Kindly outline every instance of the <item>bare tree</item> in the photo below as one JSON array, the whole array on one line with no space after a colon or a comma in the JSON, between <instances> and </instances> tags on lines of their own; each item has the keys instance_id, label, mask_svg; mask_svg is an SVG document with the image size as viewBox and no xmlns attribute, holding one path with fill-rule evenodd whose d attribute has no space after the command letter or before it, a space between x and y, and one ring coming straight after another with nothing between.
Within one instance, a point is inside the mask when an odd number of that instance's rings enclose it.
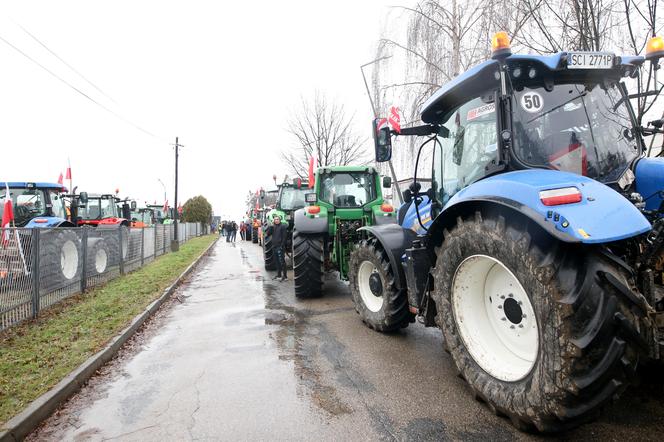
<instances>
[{"instance_id":1,"label":"bare tree","mask_svg":"<svg viewBox=\"0 0 664 442\"><path fill-rule=\"evenodd\" d=\"M292 114L288 122L288 130L297 141L297 146L281 151L282 158L295 175L303 179L307 177L309 160L312 156L316 157L320 166L363 164L367 163L365 147L368 138L359 136L355 131L352 116L347 116L343 105L331 101L316 91L314 98L308 101L303 98L301 108Z\"/></svg>"}]
</instances>

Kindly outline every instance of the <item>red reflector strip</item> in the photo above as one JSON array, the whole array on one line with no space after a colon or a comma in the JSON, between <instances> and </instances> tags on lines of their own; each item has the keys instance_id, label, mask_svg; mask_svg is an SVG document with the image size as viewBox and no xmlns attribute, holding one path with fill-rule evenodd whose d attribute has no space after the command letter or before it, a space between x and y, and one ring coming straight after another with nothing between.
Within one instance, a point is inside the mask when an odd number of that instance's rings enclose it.
<instances>
[{"instance_id":1,"label":"red reflector strip","mask_svg":"<svg viewBox=\"0 0 664 442\"><path fill-rule=\"evenodd\" d=\"M541 191L539 194L541 202L546 206L551 206L577 203L582 200L581 192L575 187L569 187L567 188L556 189Z\"/></svg>"},{"instance_id":2,"label":"red reflector strip","mask_svg":"<svg viewBox=\"0 0 664 442\"><path fill-rule=\"evenodd\" d=\"M49 221L46 219L35 219L34 222L37 223L46 223Z\"/></svg>"}]
</instances>

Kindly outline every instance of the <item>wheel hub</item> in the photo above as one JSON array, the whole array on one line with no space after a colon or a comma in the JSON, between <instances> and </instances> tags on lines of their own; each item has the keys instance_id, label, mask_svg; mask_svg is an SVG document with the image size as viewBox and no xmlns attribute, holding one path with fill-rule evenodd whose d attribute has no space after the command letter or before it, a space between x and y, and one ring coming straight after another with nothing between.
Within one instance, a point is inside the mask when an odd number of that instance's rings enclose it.
<instances>
[{"instance_id":1,"label":"wheel hub","mask_svg":"<svg viewBox=\"0 0 664 442\"><path fill-rule=\"evenodd\" d=\"M523 311L518 302L513 297L509 297L505 299L503 305L503 309L505 313L505 317L513 324L520 324L523 319Z\"/></svg>"},{"instance_id":2,"label":"wheel hub","mask_svg":"<svg viewBox=\"0 0 664 442\"><path fill-rule=\"evenodd\" d=\"M382 282L380 276L377 272L374 271L370 276L369 279L369 286L371 291L373 295L378 297L382 296L383 287L382 286Z\"/></svg>"}]
</instances>

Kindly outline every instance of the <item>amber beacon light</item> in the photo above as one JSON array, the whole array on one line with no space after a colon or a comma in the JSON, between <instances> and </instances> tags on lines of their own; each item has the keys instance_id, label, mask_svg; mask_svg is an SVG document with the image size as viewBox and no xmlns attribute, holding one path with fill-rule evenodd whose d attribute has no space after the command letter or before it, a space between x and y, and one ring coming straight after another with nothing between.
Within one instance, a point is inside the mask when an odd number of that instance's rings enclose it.
<instances>
[{"instance_id":1,"label":"amber beacon light","mask_svg":"<svg viewBox=\"0 0 664 442\"><path fill-rule=\"evenodd\" d=\"M510 41L507 32L501 31L495 34L492 38L491 44L492 50L492 58L503 58L508 56L512 54L511 50Z\"/></svg>"},{"instance_id":2,"label":"amber beacon light","mask_svg":"<svg viewBox=\"0 0 664 442\"><path fill-rule=\"evenodd\" d=\"M664 56L664 38L657 36L653 36L648 42L646 48L646 53L645 58L650 61L654 61Z\"/></svg>"}]
</instances>

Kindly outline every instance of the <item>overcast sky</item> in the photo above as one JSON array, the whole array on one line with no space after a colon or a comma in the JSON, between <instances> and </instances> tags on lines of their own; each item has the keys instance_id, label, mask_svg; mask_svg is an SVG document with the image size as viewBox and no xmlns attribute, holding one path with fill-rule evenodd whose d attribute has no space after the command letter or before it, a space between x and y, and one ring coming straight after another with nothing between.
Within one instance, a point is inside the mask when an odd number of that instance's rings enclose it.
<instances>
[{"instance_id":1,"label":"overcast sky","mask_svg":"<svg viewBox=\"0 0 664 442\"><path fill-rule=\"evenodd\" d=\"M56 181L70 157L75 187L91 192L110 192L120 188L120 194L142 201L164 201L160 179L166 184L171 205L173 200L174 156L171 144L177 135L184 146L180 158L180 201L201 193L210 200L216 214L241 219L247 190L273 187L272 174L282 177L288 171L278 157L281 149L295 142L285 130L286 120L299 101L318 90L346 105L348 113L356 113L358 129L369 131L371 112L358 66L374 58L374 48L391 1L264 1L242 2L198 1L127 1L100 2L82 1L29 1L2 2L0 36L88 96L155 136L148 135L98 106L0 40L0 143L0 181ZM90 85L21 30L22 26L102 91Z\"/></svg>"}]
</instances>

